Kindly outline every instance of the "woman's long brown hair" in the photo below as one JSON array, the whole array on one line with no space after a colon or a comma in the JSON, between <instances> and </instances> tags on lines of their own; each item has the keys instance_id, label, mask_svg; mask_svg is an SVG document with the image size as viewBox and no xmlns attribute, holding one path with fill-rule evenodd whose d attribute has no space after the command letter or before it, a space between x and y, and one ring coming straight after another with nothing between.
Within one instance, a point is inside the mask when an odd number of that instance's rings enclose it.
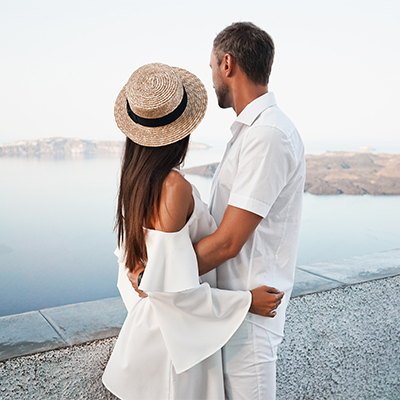
<instances>
[{"instance_id":1,"label":"woman's long brown hair","mask_svg":"<svg viewBox=\"0 0 400 400\"><path fill-rule=\"evenodd\" d=\"M147 254L145 242L145 232L144 227L149 226L153 217L158 217L161 192L164 180L173 168L179 166L183 161L187 152L189 140L189 136L175 143L160 147L144 147L133 142L128 138L126 139L124 155L122 163L115 228L117 231L119 247L124 242L125 252L125 265L130 271L134 271L142 263L147 263Z\"/></svg>"}]
</instances>

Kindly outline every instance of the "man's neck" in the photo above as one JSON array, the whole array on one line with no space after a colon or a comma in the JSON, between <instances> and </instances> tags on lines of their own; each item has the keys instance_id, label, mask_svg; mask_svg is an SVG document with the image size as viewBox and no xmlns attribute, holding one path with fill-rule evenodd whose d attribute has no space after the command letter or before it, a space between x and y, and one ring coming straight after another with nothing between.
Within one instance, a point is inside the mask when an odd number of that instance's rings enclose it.
<instances>
[{"instance_id":1,"label":"man's neck","mask_svg":"<svg viewBox=\"0 0 400 400\"><path fill-rule=\"evenodd\" d=\"M257 98L267 93L268 93L268 85L257 85L253 83L248 81L246 78L242 80L237 80L232 88L231 87L233 98L233 108L237 115L237 116L242 112L245 107Z\"/></svg>"}]
</instances>

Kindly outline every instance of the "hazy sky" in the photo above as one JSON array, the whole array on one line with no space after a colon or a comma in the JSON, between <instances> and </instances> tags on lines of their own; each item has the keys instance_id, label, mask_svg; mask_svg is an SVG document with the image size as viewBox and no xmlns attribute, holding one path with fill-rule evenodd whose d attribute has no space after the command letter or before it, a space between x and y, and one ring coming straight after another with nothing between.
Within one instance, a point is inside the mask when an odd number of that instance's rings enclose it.
<instances>
[{"instance_id":1,"label":"hazy sky","mask_svg":"<svg viewBox=\"0 0 400 400\"><path fill-rule=\"evenodd\" d=\"M400 131L398 119L400 100L400 1L328 0L287 1L283 0L179 1L170 0L120 1L0 0L0 142L56 136L111 140L124 139L114 124L113 107L116 96L133 71L143 64L157 61L185 68L199 76L206 85L209 96L209 107L205 119L193 137L197 142L218 138L225 140L229 135L229 127L235 116L232 110L219 110L212 87L209 59L213 36L233 21L252 21L270 33L276 44L276 56L270 81L270 90L274 92L280 106L296 124L304 139L365 140L365 145L374 140L400 141Z\"/></svg>"}]
</instances>

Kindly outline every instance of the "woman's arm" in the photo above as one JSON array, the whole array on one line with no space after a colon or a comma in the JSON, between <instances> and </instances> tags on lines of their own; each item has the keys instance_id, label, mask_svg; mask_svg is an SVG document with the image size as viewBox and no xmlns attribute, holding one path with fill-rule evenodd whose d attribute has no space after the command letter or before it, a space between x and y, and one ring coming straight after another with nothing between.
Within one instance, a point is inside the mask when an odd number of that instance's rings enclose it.
<instances>
[{"instance_id":1,"label":"woman's arm","mask_svg":"<svg viewBox=\"0 0 400 400\"><path fill-rule=\"evenodd\" d=\"M250 307L249 312L263 316L272 318L276 316L276 308L279 306L284 295L284 292L281 292L276 289L272 287L263 286L258 288L257 288L250 291L252 295L252 299ZM146 293L142 291L138 288L138 277L141 272L144 271L144 267L133 272L128 272L127 274L128 278L136 292L143 298L148 297Z\"/></svg>"}]
</instances>

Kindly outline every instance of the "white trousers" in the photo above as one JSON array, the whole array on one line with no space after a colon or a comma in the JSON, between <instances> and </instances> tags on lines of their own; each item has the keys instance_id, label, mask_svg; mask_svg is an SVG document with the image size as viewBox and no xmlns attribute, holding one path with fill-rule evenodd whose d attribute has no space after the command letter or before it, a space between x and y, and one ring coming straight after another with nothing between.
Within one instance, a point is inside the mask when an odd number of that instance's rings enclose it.
<instances>
[{"instance_id":1,"label":"white trousers","mask_svg":"<svg viewBox=\"0 0 400 400\"><path fill-rule=\"evenodd\" d=\"M224 370L225 392L226 399L233 400L275 400L276 384L276 368L277 350L278 346L282 340L282 337L270 332L259 326L245 320L222 350Z\"/></svg>"}]
</instances>

